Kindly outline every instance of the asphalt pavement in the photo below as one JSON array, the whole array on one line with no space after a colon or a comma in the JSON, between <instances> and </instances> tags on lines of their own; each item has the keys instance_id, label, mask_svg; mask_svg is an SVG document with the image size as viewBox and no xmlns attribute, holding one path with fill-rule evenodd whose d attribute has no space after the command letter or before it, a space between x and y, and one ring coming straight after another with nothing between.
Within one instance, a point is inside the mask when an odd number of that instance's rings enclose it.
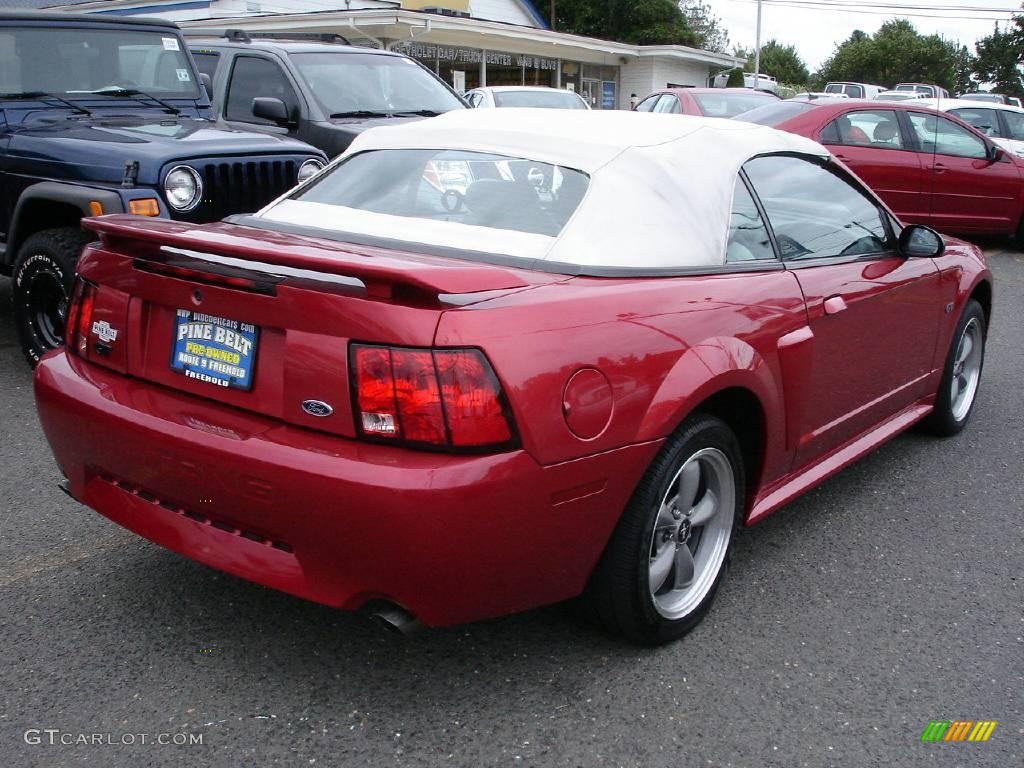
<instances>
[{"instance_id":1,"label":"asphalt pavement","mask_svg":"<svg viewBox=\"0 0 1024 768\"><path fill-rule=\"evenodd\" d=\"M823 767L982 766L1013 768L1024 765L1024 339L1024 256L999 244L989 250L997 279L995 313L979 400L969 429L951 440L903 435L741 536L728 580L706 622L681 642L655 650L633 648L583 625L558 606L471 625L395 637L364 619L279 594L192 563L130 534L61 494L58 473L36 419L28 366L20 359L9 317L10 283L0 281L0 768L79 766L652 766ZM922 743L919 737L932 720L992 720L999 723L985 743Z\"/></svg>"}]
</instances>

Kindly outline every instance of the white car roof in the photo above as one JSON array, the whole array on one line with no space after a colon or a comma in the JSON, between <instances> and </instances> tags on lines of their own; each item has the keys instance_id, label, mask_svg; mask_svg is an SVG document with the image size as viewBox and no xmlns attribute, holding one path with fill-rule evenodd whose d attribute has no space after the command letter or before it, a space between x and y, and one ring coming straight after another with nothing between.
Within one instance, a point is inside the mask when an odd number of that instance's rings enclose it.
<instances>
[{"instance_id":1,"label":"white car roof","mask_svg":"<svg viewBox=\"0 0 1024 768\"><path fill-rule=\"evenodd\" d=\"M360 134L335 164L356 153L388 149L450 149L505 155L579 170L591 176L586 195L559 235L553 237L441 221L374 214L341 207L328 211L320 204L284 198L258 214L277 221L439 246L584 266L670 269L724 265L731 207L738 170L751 157L771 152L796 152L827 158L828 150L810 139L741 121L681 115L619 111L560 111L533 109L496 110L455 110L431 119L370 129Z\"/></svg>"},{"instance_id":2,"label":"white car roof","mask_svg":"<svg viewBox=\"0 0 1024 768\"><path fill-rule=\"evenodd\" d=\"M946 111L963 108L982 109L990 108L1020 113L1024 113L1024 109L1013 105L987 101L978 100L956 99L944 99L927 98L915 102L916 105L929 107L941 111Z\"/></svg>"},{"instance_id":3,"label":"white car roof","mask_svg":"<svg viewBox=\"0 0 1024 768\"><path fill-rule=\"evenodd\" d=\"M576 92L544 86L482 86L472 90L497 92L516 91L533 91L551 93L551 92L575 94Z\"/></svg>"}]
</instances>

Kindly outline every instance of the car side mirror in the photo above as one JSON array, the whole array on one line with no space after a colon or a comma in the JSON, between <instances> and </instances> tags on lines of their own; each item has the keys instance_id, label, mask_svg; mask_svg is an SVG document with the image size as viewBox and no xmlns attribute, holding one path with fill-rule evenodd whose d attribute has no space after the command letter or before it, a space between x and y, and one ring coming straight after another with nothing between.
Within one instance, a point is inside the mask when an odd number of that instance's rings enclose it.
<instances>
[{"instance_id":1,"label":"car side mirror","mask_svg":"<svg viewBox=\"0 0 1024 768\"><path fill-rule=\"evenodd\" d=\"M993 164L1002 160L1005 155L1005 150L1001 147L994 144L989 144L987 151L987 158L989 162Z\"/></svg>"},{"instance_id":2,"label":"car side mirror","mask_svg":"<svg viewBox=\"0 0 1024 768\"><path fill-rule=\"evenodd\" d=\"M255 97L252 102L252 113L255 117L269 120L280 125L287 125L291 120L288 109L283 100L275 97Z\"/></svg>"},{"instance_id":3,"label":"car side mirror","mask_svg":"<svg viewBox=\"0 0 1024 768\"><path fill-rule=\"evenodd\" d=\"M208 100L213 101L213 89L212 80L209 74L201 73L199 75L200 82L207 96Z\"/></svg>"},{"instance_id":4,"label":"car side mirror","mask_svg":"<svg viewBox=\"0 0 1024 768\"><path fill-rule=\"evenodd\" d=\"M944 252L945 244L941 236L931 228L921 225L909 225L901 231L898 241L898 252L903 256L911 258L937 258Z\"/></svg>"}]
</instances>

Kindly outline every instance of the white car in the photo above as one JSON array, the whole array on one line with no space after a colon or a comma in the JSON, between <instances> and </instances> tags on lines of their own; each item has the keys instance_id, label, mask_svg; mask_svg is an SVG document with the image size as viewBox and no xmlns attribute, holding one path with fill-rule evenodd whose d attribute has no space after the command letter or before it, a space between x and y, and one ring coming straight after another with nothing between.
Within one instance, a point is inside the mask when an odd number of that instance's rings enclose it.
<instances>
[{"instance_id":1,"label":"white car","mask_svg":"<svg viewBox=\"0 0 1024 768\"><path fill-rule=\"evenodd\" d=\"M1008 104L1012 106L1024 107L1020 98L1005 95L992 92L985 92L980 91L971 93L959 94L956 98L964 100L974 101L991 102L1002 104Z\"/></svg>"},{"instance_id":2,"label":"white car","mask_svg":"<svg viewBox=\"0 0 1024 768\"><path fill-rule=\"evenodd\" d=\"M464 95L472 108L529 108L586 110L591 108L582 97L573 91L546 87L524 86L497 86L476 88L469 91Z\"/></svg>"},{"instance_id":3,"label":"white car","mask_svg":"<svg viewBox=\"0 0 1024 768\"><path fill-rule=\"evenodd\" d=\"M884 90L881 86L865 83L838 81L840 82L828 82L825 87L825 93L833 97L838 97L873 99Z\"/></svg>"},{"instance_id":4,"label":"white car","mask_svg":"<svg viewBox=\"0 0 1024 768\"><path fill-rule=\"evenodd\" d=\"M888 90L879 92L873 100L890 101L918 100L926 98L926 94L921 92L906 90Z\"/></svg>"},{"instance_id":5,"label":"white car","mask_svg":"<svg viewBox=\"0 0 1024 768\"><path fill-rule=\"evenodd\" d=\"M996 143L1017 156L1024 157L1024 109L1012 105L963 99L922 99L919 103L924 106L952 114L988 136Z\"/></svg>"},{"instance_id":6,"label":"white car","mask_svg":"<svg viewBox=\"0 0 1024 768\"><path fill-rule=\"evenodd\" d=\"M933 84L917 83L910 82L906 83L898 83L893 90L900 92L908 92L921 94L926 98L949 98L950 94L946 89Z\"/></svg>"}]
</instances>

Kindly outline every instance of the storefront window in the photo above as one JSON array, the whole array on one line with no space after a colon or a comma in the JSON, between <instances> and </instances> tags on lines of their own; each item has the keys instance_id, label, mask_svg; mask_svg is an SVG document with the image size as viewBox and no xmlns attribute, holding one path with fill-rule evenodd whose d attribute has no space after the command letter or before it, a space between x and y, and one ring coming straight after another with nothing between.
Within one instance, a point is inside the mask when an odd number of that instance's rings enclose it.
<instances>
[{"instance_id":1,"label":"storefront window","mask_svg":"<svg viewBox=\"0 0 1024 768\"><path fill-rule=\"evenodd\" d=\"M562 61L562 68L561 81L562 87L573 91L579 93L581 92L581 68L579 63L575 62Z\"/></svg>"},{"instance_id":2,"label":"storefront window","mask_svg":"<svg viewBox=\"0 0 1024 768\"><path fill-rule=\"evenodd\" d=\"M618 71L616 67L607 66L587 65L582 65L581 94L588 103L592 109L615 109L617 105L617 81Z\"/></svg>"},{"instance_id":3,"label":"storefront window","mask_svg":"<svg viewBox=\"0 0 1024 768\"><path fill-rule=\"evenodd\" d=\"M577 62L563 61L559 78L560 61L556 58L417 42L405 42L394 46L394 50L416 59L432 70L459 92L463 92L481 86L529 86L560 87L581 94L593 108L612 108L616 107L618 71L617 67L584 65ZM481 66L486 68L486 84L481 81Z\"/></svg>"}]
</instances>

